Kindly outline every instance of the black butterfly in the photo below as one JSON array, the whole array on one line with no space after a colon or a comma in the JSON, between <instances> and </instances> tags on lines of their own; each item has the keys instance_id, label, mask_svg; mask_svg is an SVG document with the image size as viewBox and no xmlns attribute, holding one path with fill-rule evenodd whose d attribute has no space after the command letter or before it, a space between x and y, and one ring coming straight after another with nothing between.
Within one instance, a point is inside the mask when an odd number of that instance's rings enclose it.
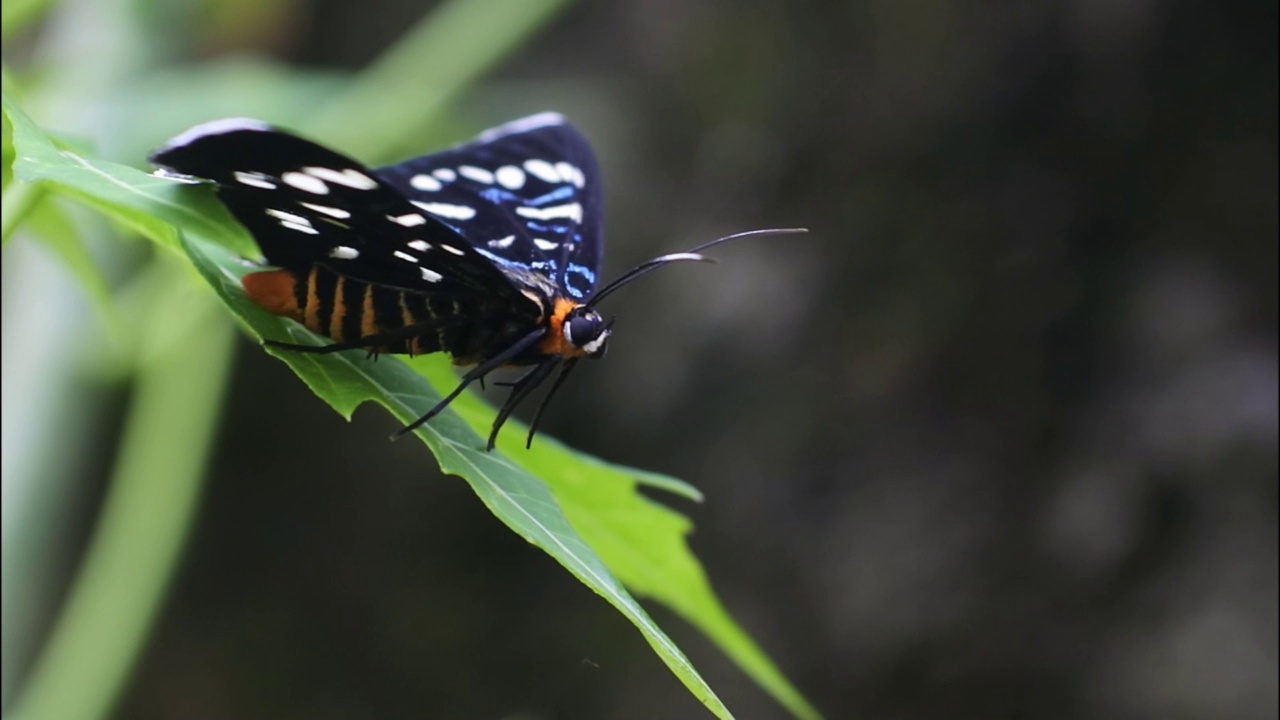
<instances>
[{"instance_id":1,"label":"black butterfly","mask_svg":"<svg viewBox=\"0 0 1280 720\"><path fill-rule=\"evenodd\" d=\"M475 364L455 390L398 434L408 432L431 419L473 382L504 365L532 367L510 386L511 392L495 419L486 448L491 450L501 426L523 399L560 367L560 372L529 426L528 447L547 403L581 357L603 358L614 321L605 321L594 307L610 293L647 272L674 261L710 261L697 251L741 236L804 230L765 230L737 234L643 263L597 291L602 259L601 194L595 157L586 139L557 113L541 113L488 130L466 145L373 170L341 154L251 119L226 119L200 125L172 139L149 160L169 173L214 182L220 199L256 239L268 263L279 269L247 274L242 281L249 299L268 311L291 318L337 342L321 347L266 341L271 346L315 354L362 348L373 354L448 352L457 364Z\"/></svg>"}]
</instances>

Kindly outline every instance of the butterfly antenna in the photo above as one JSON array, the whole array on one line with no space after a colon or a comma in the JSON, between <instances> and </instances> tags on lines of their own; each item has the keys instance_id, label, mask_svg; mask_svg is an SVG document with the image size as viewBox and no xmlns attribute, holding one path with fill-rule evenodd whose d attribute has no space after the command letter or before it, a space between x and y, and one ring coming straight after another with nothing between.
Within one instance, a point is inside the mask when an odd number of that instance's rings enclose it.
<instances>
[{"instance_id":1,"label":"butterfly antenna","mask_svg":"<svg viewBox=\"0 0 1280 720\"><path fill-rule=\"evenodd\" d=\"M742 238L765 235L803 234L809 231L805 228L784 228L782 229L763 229L740 232L719 238L695 247L687 251L660 256L640 264L609 283L595 294L586 304L587 309L593 307L611 293L644 275L670 263L686 261L715 263L715 259L699 254L702 251L717 245Z\"/></svg>"},{"instance_id":2,"label":"butterfly antenna","mask_svg":"<svg viewBox=\"0 0 1280 720\"><path fill-rule=\"evenodd\" d=\"M695 253L727 242L748 237L772 235L807 234L808 228L775 228L773 229L760 229L736 233L716 239L695 247L686 252Z\"/></svg>"}]
</instances>

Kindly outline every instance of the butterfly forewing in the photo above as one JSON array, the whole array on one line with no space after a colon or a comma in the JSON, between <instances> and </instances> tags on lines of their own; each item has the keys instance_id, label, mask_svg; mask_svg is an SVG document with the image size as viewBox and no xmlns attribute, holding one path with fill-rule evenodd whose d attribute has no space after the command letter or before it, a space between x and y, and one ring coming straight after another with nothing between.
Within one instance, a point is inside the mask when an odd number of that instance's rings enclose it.
<instances>
[{"instance_id":1,"label":"butterfly forewing","mask_svg":"<svg viewBox=\"0 0 1280 720\"><path fill-rule=\"evenodd\" d=\"M557 113L542 113L489 130L470 143L376 170L376 176L466 238L477 251L490 259L519 286L546 278L563 293L582 303L594 291L602 260L601 195L596 160L587 140Z\"/></svg>"},{"instance_id":2,"label":"butterfly forewing","mask_svg":"<svg viewBox=\"0 0 1280 720\"><path fill-rule=\"evenodd\" d=\"M269 264L299 270L317 263L339 274L383 286L424 293L482 293L489 297L510 296L516 303L525 301L503 273L448 225L356 161L316 144L251 120L224 120L199 126L178 137L151 157L153 163L174 172L215 182L220 199L255 238Z\"/></svg>"}]
</instances>

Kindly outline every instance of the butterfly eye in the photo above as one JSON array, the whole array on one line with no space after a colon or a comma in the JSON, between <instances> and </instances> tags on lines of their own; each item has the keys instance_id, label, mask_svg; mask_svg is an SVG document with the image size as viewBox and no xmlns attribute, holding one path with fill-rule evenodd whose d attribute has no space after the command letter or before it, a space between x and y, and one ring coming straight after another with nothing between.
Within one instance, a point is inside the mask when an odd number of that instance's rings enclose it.
<instances>
[{"instance_id":1,"label":"butterfly eye","mask_svg":"<svg viewBox=\"0 0 1280 720\"><path fill-rule=\"evenodd\" d=\"M568 341L573 345L580 348L594 341L600 333L602 326L601 319L597 314L575 316L568 320L565 334Z\"/></svg>"}]
</instances>

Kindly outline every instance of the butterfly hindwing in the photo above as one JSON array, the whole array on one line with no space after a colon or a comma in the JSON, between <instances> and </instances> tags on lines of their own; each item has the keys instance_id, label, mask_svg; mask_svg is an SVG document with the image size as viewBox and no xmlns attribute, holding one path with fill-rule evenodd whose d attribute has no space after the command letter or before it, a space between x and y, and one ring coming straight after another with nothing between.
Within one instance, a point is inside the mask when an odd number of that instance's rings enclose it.
<instances>
[{"instance_id":1,"label":"butterfly hindwing","mask_svg":"<svg viewBox=\"0 0 1280 720\"><path fill-rule=\"evenodd\" d=\"M375 170L376 176L454 229L517 284L525 284L532 274L544 276L572 299L582 302L591 297L602 262L602 200L596 159L586 139L557 113L541 113L488 130L470 143Z\"/></svg>"},{"instance_id":2,"label":"butterfly hindwing","mask_svg":"<svg viewBox=\"0 0 1280 720\"><path fill-rule=\"evenodd\" d=\"M525 301L504 274L449 226L356 161L317 144L252 120L233 119L206 123L176 137L150 158L153 163L174 172L215 182L220 199L255 238L269 264L292 269L305 269L316 263L348 277L383 286L424 293L476 293Z\"/></svg>"}]
</instances>

